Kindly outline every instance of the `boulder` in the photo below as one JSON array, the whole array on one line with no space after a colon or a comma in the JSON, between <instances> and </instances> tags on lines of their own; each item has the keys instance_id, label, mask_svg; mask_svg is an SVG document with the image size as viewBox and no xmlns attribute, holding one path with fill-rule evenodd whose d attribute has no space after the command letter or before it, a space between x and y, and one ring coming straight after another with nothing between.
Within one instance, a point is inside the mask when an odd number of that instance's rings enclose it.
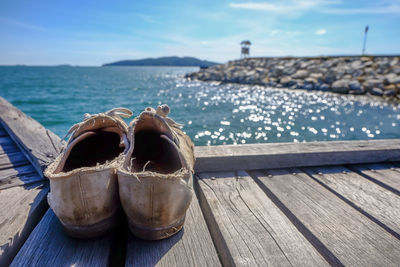
<instances>
[{"instance_id":1,"label":"boulder","mask_svg":"<svg viewBox=\"0 0 400 267\"><path fill-rule=\"evenodd\" d=\"M292 67L288 67L286 68L282 71L282 75L289 76L289 75L293 75L297 70L296 68Z\"/></svg>"},{"instance_id":2,"label":"boulder","mask_svg":"<svg viewBox=\"0 0 400 267\"><path fill-rule=\"evenodd\" d=\"M395 84L392 84L384 86L384 90L386 91L387 90L396 90L396 88Z\"/></svg>"},{"instance_id":3,"label":"boulder","mask_svg":"<svg viewBox=\"0 0 400 267\"><path fill-rule=\"evenodd\" d=\"M348 80L344 80L344 79L342 80L338 80L333 83L331 87L333 92L346 93L350 90L349 85L350 81Z\"/></svg>"},{"instance_id":4,"label":"boulder","mask_svg":"<svg viewBox=\"0 0 400 267\"><path fill-rule=\"evenodd\" d=\"M347 93L349 90L350 89L349 86L350 81L348 80L338 80L333 83L331 87L333 92L342 93Z\"/></svg>"},{"instance_id":5,"label":"boulder","mask_svg":"<svg viewBox=\"0 0 400 267\"><path fill-rule=\"evenodd\" d=\"M362 75L363 75L364 71L362 69L358 69L352 72L352 74L353 77L358 77Z\"/></svg>"},{"instance_id":6,"label":"boulder","mask_svg":"<svg viewBox=\"0 0 400 267\"><path fill-rule=\"evenodd\" d=\"M280 79L280 83L284 85L288 85L291 86L289 85L292 81L292 78L289 76L285 76Z\"/></svg>"},{"instance_id":7,"label":"boulder","mask_svg":"<svg viewBox=\"0 0 400 267\"><path fill-rule=\"evenodd\" d=\"M400 76L393 73L388 73L390 74L385 75L384 82L387 84L393 84L400 83Z\"/></svg>"},{"instance_id":8,"label":"boulder","mask_svg":"<svg viewBox=\"0 0 400 267\"><path fill-rule=\"evenodd\" d=\"M364 81L363 86L368 90L375 88L378 88L383 87L383 80L379 79L368 79Z\"/></svg>"},{"instance_id":9,"label":"boulder","mask_svg":"<svg viewBox=\"0 0 400 267\"><path fill-rule=\"evenodd\" d=\"M305 83L303 86L304 89L307 90L313 90L314 89L314 85L311 83Z\"/></svg>"},{"instance_id":10,"label":"boulder","mask_svg":"<svg viewBox=\"0 0 400 267\"><path fill-rule=\"evenodd\" d=\"M362 64L361 60L356 60L351 63L351 68L356 69L357 69L361 68Z\"/></svg>"},{"instance_id":11,"label":"boulder","mask_svg":"<svg viewBox=\"0 0 400 267\"><path fill-rule=\"evenodd\" d=\"M311 77L307 77L304 81L305 81L305 83L317 84L318 83L317 79Z\"/></svg>"},{"instance_id":12,"label":"boulder","mask_svg":"<svg viewBox=\"0 0 400 267\"><path fill-rule=\"evenodd\" d=\"M392 67L392 68L391 72L395 74L398 74L399 76L400 72L400 66L396 66Z\"/></svg>"},{"instance_id":13,"label":"boulder","mask_svg":"<svg viewBox=\"0 0 400 267\"><path fill-rule=\"evenodd\" d=\"M311 73L309 77L314 79L319 80L323 78L323 74L321 73Z\"/></svg>"},{"instance_id":14,"label":"boulder","mask_svg":"<svg viewBox=\"0 0 400 267\"><path fill-rule=\"evenodd\" d=\"M330 84L336 81L337 80L336 77L336 72L332 70L331 70L329 71L328 71L324 78L325 82L326 83Z\"/></svg>"},{"instance_id":15,"label":"boulder","mask_svg":"<svg viewBox=\"0 0 400 267\"><path fill-rule=\"evenodd\" d=\"M384 96L393 97L391 96L396 96L397 92L397 90L385 90L383 93Z\"/></svg>"},{"instance_id":16,"label":"boulder","mask_svg":"<svg viewBox=\"0 0 400 267\"><path fill-rule=\"evenodd\" d=\"M365 63L366 62L370 62L371 60L371 58L369 57L361 57L360 60Z\"/></svg>"},{"instance_id":17,"label":"boulder","mask_svg":"<svg viewBox=\"0 0 400 267\"><path fill-rule=\"evenodd\" d=\"M348 84L350 89L354 91L363 91L361 86L360 82L356 80L353 80L348 83L350 84Z\"/></svg>"},{"instance_id":18,"label":"boulder","mask_svg":"<svg viewBox=\"0 0 400 267\"><path fill-rule=\"evenodd\" d=\"M294 79L303 79L309 76L309 72L306 70L298 70L293 76Z\"/></svg>"},{"instance_id":19,"label":"boulder","mask_svg":"<svg viewBox=\"0 0 400 267\"><path fill-rule=\"evenodd\" d=\"M315 87L317 87L317 90L325 91L329 91L330 89L329 85L324 83L323 84L319 84Z\"/></svg>"},{"instance_id":20,"label":"boulder","mask_svg":"<svg viewBox=\"0 0 400 267\"><path fill-rule=\"evenodd\" d=\"M370 93L370 94L378 96L382 96L383 94L383 90L379 88L373 88L369 91Z\"/></svg>"}]
</instances>

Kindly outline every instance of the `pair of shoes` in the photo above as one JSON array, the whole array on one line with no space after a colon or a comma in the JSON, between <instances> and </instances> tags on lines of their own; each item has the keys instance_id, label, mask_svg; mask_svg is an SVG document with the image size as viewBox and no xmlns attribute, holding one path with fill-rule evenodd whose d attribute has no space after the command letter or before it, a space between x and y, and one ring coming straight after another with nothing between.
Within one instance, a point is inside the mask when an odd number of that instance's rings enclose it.
<instances>
[{"instance_id":1,"label":"pair of shoes","mask_svg":"<svg viewBox=\"0 0 400 267\"><path fill-rule=\"evenodd\" d=\"M128 118L132 116L132 111L122 108L117 108L104 113L92 115L86 114L83 121L71 127L68 134L72 134L65 149L45 171L45 175L50 181L49 204L60 221L67 234L79 238L90 238L104 234L117 223L118 213L121 205L127 217L130 230L137 237L148 240L164 239L178 232L183 226L185 215L193 195L191 183L194 163L193 144L190 139L173 120L167 117L170 108L166 105L161 105L156 109L148 108L132 121L129 128L121 117Z\"/></svg>"}]
</instances>

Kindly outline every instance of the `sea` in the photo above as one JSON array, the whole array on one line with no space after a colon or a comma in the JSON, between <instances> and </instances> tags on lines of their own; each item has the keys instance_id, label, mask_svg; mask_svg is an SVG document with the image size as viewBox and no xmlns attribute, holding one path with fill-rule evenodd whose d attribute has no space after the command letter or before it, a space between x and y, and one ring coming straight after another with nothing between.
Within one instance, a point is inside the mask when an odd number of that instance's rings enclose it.
<instances>
[{"instance_id":1,"label":"sea","mask_svg":"<svg viewBox=\"0 0 400 267\"><path fill-rule=\"evenodd\" d=\"M1 66L0 71L0 95L27 114L61 137L65 136L69 128L74 124L82 120L85 113L101 113L116 107L125 107L131 109L136 117L147 107L156 107L161 104L168 104L171 111L169 116L183 125L183 129L192 139L196 145L214 145L282 142L298 142L400 138L400 104L377 97L345 95L323 92L272 88L251 85L223 84L216 82L191 81L184 78L185 74L198 70L198 68L188 67L84 67L61 66L53 67Z\"/></svg>"}]
</instances>

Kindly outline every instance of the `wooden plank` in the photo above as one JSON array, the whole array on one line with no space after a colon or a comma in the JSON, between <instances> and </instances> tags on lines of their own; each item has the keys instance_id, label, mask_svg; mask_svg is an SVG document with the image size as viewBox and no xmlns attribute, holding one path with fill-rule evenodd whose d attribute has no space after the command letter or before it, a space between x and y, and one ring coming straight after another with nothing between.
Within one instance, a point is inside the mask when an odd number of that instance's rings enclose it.
<instances>
[{"instance_id":1,"label":"wooden plank","mask_svg":"<svg viewBox=\"0 0 400 267\"><path fill-rule=\"evenodd\" d=\"M22 152L14 152L12 153L4 154L0 154L0 170L5 169L7 169L24 165L29 164L31 164Z\"/></svg>"},{"instance_id":2,"label":"wooden plank","mask_svg":"<svg viewBox=\"0 0 400 267\"><path fill-rule=\"evenodd\" d=\"M28 165L21 166L9 169L4 169L0 170L0 190L7 188L14 187L12 186L26 185L40 181L44 180L44 178L38 174L35 168L29 163Z\"/></svg>"},{"instance_id":3,"label":"wooden plank","mask_svg":"<svg viewBox=\"0 0 400 267\"><path fill-rule=\"evenodd\" d=\"M2 136L4 137L0 137L0 145L10 145L14 144L14 141L8 136Z\"/></svg>"},{"instance_id":4,"label":"wooden plank","mask_svg":"<svg viewBox=\"0 0 400 267\"><path fill-rule=\"evenodd\" d=\"M40 182L26 186L19 186L0 191L0 266L8 266L23 244L29 235L41 218L47 208L46 196L49 190L49 187L47 183Z\"/></svg>"},{"instance_id":5,"label":"wooden plank","mask_svg":"<svg viewBox=\"0 0 400 267\"><path fill-rule=\"evenodd\" d=\"M326 187L332 192L349 204L393 235L400 239L400 197L392 192L387 190L373 182L357 174L342 166L336 166L332 167L325 167L307 168L303 170L319 182Z\"/></svg>"},{"instance_id":6,"label":"wooden plank","mask_svg":"<svg viewBox=\"0 0 400 267\"><path fill-rule=\"evenodd\" d=\"M195 147L196 162L195 169L196 172L224 171L231 171L247 169L268 169L294 167L316 166L382 162L389 161L400 161L400 139L393 139L389 140L342 141L322 142L296 143L278 143L258 144L236 145L210 146Z\"/></svg>"},{"instance_id":7,"label":"wooden plank","mask_svg":"<svg viewBox=\"0 0 400 267\"><path fill-rule=\"evenodd\" d=\"M360 165L353 165L349 166L349 168L359 173L365 177L376 183L393 192L400 195L400 167L395 165L389 164L364 164Z\"/></svg>"},{"instance_id":8,"label":"wooden plank","mask_svg":"<svg viewBox=\"0 0 400 267\"><path fill-rule=\"evenodd\" d=\"M219 266L221 265L201 211L200 207L196 198L194 198L187 213L184 228L177 234L167 239L159 241L146 241L135 238L132 234L129 235L126 260L125 266L213 266Z\"/></svg>"},{"instance_id":9,"label":"wooden plank","mask_svg":"<svg viewBox=\"0 0 400 267\"><path fill-rule=\"evenodd\" d=\"M304 235L312 236L311 240L315 240L317 249L330 252L331 264L342 264L352 266L397 266L400 261L400 241L325 188L306 174L296 168L288 170L271 170L251 172L256 181L268 196L277 204L299 229L302 229ZM325 248L320 249L321 245Z\"/></svg>"},{"instance_id":10,"label":"wooden plank","mask_svg":"<svg viewBox=\"0 0 400 267\"><path fill-rule=\"evenodd\" d=\"M225 173L201 173L198 180L201 203L204 209L209 210L205 214L214 239L223 260L224 265L273 266L329 266L327 262L300 232L296 228L280 209L275 205L246 173L240 172L236 174L232 172Z\"/></svg>"},{"instance_id":11,"label":"wooden plank","mask_svg":"<svg viewBox=\"0 0 400 267\"><path fill-rule=\"evenodd\" d=\"M0 121L5 130L7 131L10 136L17 144L27 156L40 175L42 175L42 171L51 163L60 152L62 145L60 138L50 131L44 128L40 123L28 116L5 100L4 98L0 97Z\"/></svg>"},{"instance_id":12,"label":"wooden plank","mask_svg":"<svg viewBox=\"0 0 400 267\"><path fill-rule=\"evenodd\" d=\"M112 244L110 234L97 238L85 240L74 239L69 237L63 232L61 224L50 208L40 222L36 227L14 259L11 266L107 266L110 257L111 245Z\"/></svg>"},{"instance_id":13,"label":"wooden plank","mask_svg":"<svg viewBox=\"0 0 400 267\"><path fill-rule=\"evenodd\" d=\"M3 137L8 135L8 134L4 129L4 128L0 126L0 137Z\"/></svg>"},{"instance_id":14,"label":"wooden plank","mask_svg":"<svg viewBox=\"0 0 400 267\"><path fill-rule=\"evenodd\" d=\"M18 152L20 152L20 150L15 143L11 143L13 144L0 144L0 155L5 154L13 153Z\"/></svg>"}]
</instances>

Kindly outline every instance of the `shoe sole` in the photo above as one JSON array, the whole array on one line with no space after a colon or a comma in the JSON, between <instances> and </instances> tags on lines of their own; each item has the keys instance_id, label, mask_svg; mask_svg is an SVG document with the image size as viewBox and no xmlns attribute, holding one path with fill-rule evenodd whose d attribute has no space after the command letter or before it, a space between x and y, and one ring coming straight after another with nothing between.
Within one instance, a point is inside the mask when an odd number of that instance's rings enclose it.
<instances>
[{"instance_id":1,"label":"shoe sole","mask_svg":"<svg viewBox=\"0 0 400 267\"><path fill-rule=\"evenodd\" d=\"M116 226L118 222L118 212L115 212L113 215L97 223L90 225L70 225L62 223L63 228L66 233L70 236L74 238L83 239L85 239L97 237L103 235Z\"/></svg>"},{"instance_id":2,"label":"shoe sole","mask_svg":"<svg viewBox=\"0 0 400 267\"><path fill-rule=\"evenodd\" d=\"M172 225L166 227L158 228L152 228L135 225L130 222L128 223L131 233L137 237L144 240L158 240L165 239L179 232L183 227L185 219L185 216L182 218L176 223Z\"/></svg>"}]
</instances>

